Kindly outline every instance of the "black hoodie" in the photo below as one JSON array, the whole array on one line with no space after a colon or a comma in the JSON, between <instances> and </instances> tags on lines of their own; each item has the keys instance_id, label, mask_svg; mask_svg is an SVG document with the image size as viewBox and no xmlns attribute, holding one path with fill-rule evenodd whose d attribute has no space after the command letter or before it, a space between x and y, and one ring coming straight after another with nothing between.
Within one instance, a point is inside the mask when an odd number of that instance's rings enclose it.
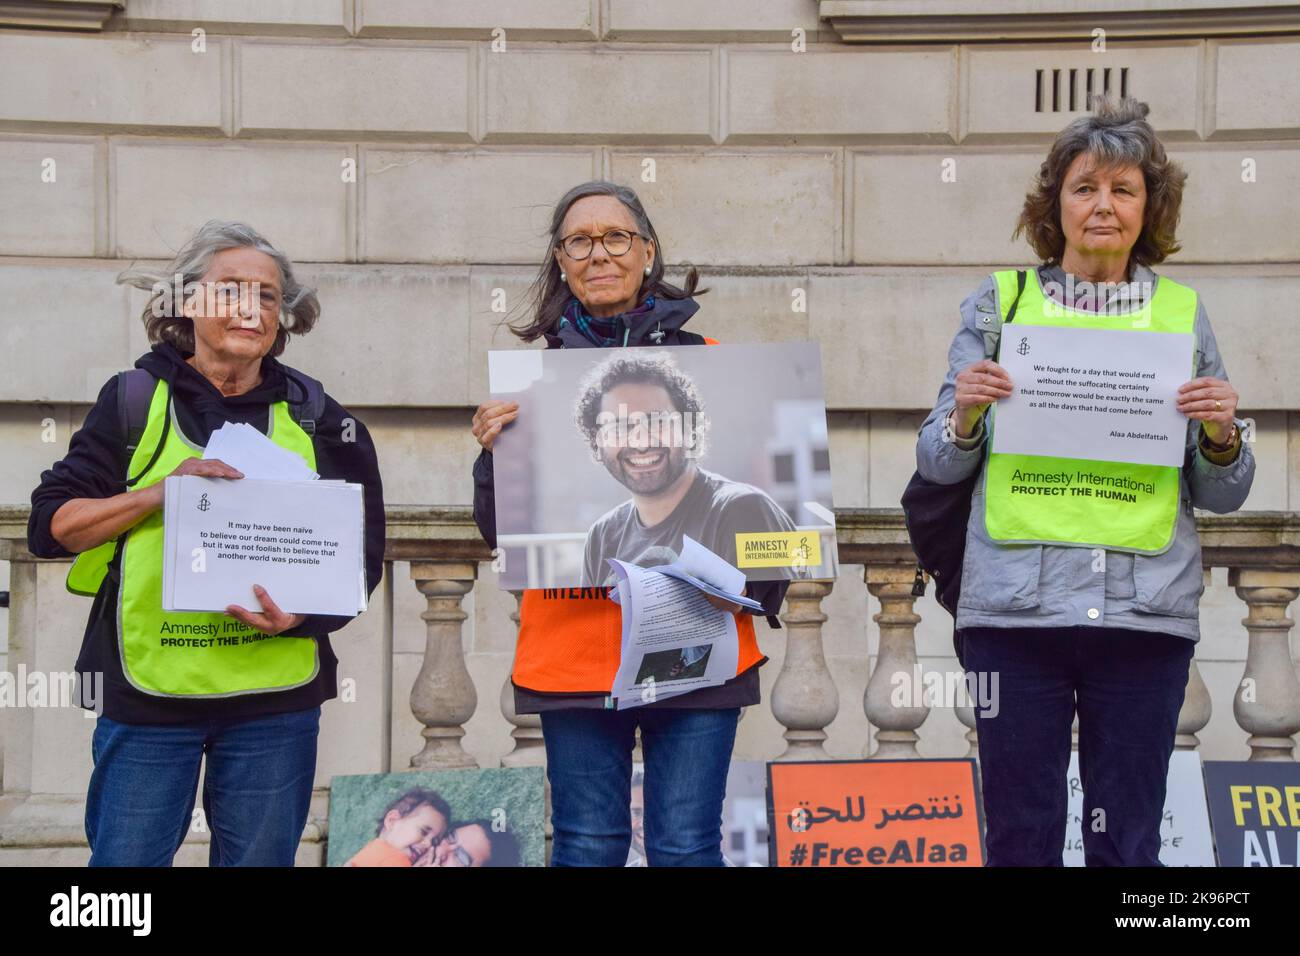
<instances>
[{"instance_id":1,"label":"black hoodie","mask_svg":"<svg viewBox=\"0 0 1300 956\"><path fill-rule=\"evenodd\" d=\"M650 312L638 317L628 330L627 345L652 347L702 343L702 337L682 332L682 326L700 309L693 297L680 300L658 299ZM680 696L646 705L650 708L724 709L759 703L758 670L756 666L720 685L702 688ZM473 513L477 525L488 547L497 547L493 456L484 448L473 465L474 493ZM514 685L515 711L521 714L557 709L602 709L605 705L605 694L542 694ZM778 613L784 601L789 581L749 581L749 596L760 603L769 619ZM545 333L546 348L592 348L597 347L570 323L553 333Z\"/></svg>"},{"instance_id":2,"label":"black hoodie","mask_svg":"<svg viewBox=\"0 0 1300 956\"><path fill-rule=\"evenodd\" d=\"M327 636L352 618L320 615L308 616L296 633L316 636L320 646L320 671L308 685L281 692L243 695L217 700L182 700L157 697L137 691L125 680L119 655L115 616L118 573L115 560L93 602L76 669L82 679L95 672L103 673L103 714L118 722L140 724L176 724L213 718L244 718L308 709L337 695L337 661ZM42 474L40 485L33 491L28 533L28 549L37 557L52 558L71 555L51 535L51 519L60 506L75 498L103 498L122 493L129 460L117 405L117 376L106 382L80 429L72 437L67 455ZM261 362L262 383L243 395L226 397L184 360L189 356L169 344L158 344L134 364L171 383L179 425L186 436L199 445L206 445L212 432L227 422L247 423L266 434L272 402L299 399L298 386L287 381L282 364L269 356ZM313 441L317 471L322 478L347 480L364 486L367 587L372 594L382 575L385 534L385 518L379 468L373 442L361 421L328 396ZM355 421L355 431L344 441L344 419Z\"/></svg>"}]
</instances>

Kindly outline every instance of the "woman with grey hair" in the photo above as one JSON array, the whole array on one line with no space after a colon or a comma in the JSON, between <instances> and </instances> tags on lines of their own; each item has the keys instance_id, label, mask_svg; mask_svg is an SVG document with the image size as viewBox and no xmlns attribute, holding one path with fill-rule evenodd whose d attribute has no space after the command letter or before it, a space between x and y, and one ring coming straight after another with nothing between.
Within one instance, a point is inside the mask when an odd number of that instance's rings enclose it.
<instances>
[{"instance_id":1,"label":"woman with grey hair","mask_svg":"<svg viewBox=\"0 0 1300 956\"><path fill-rule=\"evenodd\" d=\"M602 587L524 591L512 679L516 712L541 714L551 792L555 866L623 866L633 837L629 805L636 732L640 731L645 758L645 851L651 866L721 866L721 816L728 767L741 708L759 701L758 667L766 660L758 647L752 616L738 605L710 596L711 604L735 614L739 649L735 674L724 683L622 710L612 709L610 696L620 655L621 612ZM624 186L596 180L569 189L553 209L548 246L535 284L531 321L514 329L525 342L544 338L548 348L632 348L705 344L711 340L682 328L698 310L695 269L688 272L684 289L666 281L662 246L636 192ZM631 551L653 565L681 550L683 533L703 513L719 514L719 525L766 508L758 493L729 493L712 474L680 464L666 449L650 463L636 464L637 450L625 443L612 458L656 514L629 516ZM519 403L489 400L475 411L471 433L482 448L473 469L475 519L488 545L496 546L493 446L499 433L519 416ZM655 409L674 408L670 381L644 373L632 380ZM789 582L749 582L749 595L771 616L779 611Z\"/></svg>"},{"instance_id":2,"label":"woman with grey hair","mask_svg":"<svg viewBox=\"0 0 1300 956\"><path fill-rule=\"evenodd\" d=\"M1243 506L1256 466L1235 415L1239 396L1229 382L1204 305L1196 292L1151 270L1179 248L1175 235L1186 174L1167 156L1140 103L1102 101L1058 135L1024 204L1015 235L1025 234L1041 264L1031 270L994 273L962 304L960 327L949 351L950 368L933 410L919 431L918 473L931 482L953 485L975 476L956 613L957 646L964 669L998 694L976 710L989 865L1061 865L1066 836L1067 780L1072 720L1079 715L1079 763L1084 792L1083 847L1088 865L1157 865L1167 770L1195 643L1203 575L1193 507L1224 513ZM1017 386L997 359L1006 324L1124 331L1136 351L1146 341L1134 332L1189 333L1191 378L1177 390L1176 409L1188 419L1182 467L993 453L997 401L1011 397ZM1063 495L1053 480L1067 474L1089 494Z\"/></svg>"},{"instance_id":3,"label":"woman with grey hair","mask_svg":"<svg viewBox=\"0 0 1300 956\"><path fill-rule=\"evenodd\" d=\"M199 229L163 274L131 270L118 279L151 292L142 318L153 349L105 384L63 459L44 472L33 495L28 537L31 553L46 558L77 556L68 577L68 589L94 597L76 669L83 686L102 684L100 700L82 702L98 712L85 822L93 866L168 866L191 826L200 766L206 757L203 805L211 835L210 864L292 866L311 798L321 703L337 695L336 659L328 638L351 618L286 613L261 586L253 588L258 609L232 605L223 613L172 612L162 608L164 478L175 474L237 481L243 474L220 460L200 457L214 432L230 422L251 425L323 477L363 484L367 583L372 592L382 573L385 516L375 448L363 424L326 394L318 381L277 361L291 336L309 333L321 312L314 291L298 282L288 258L247 225L213 220Z\"/></svg>"}]
</instances>

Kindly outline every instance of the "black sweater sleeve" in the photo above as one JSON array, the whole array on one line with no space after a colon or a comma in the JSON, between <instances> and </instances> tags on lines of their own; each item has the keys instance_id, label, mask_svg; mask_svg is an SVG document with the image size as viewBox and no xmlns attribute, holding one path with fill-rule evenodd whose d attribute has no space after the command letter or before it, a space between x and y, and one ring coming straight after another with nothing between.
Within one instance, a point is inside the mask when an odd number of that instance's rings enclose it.
<instances>
[{"instance_id":1,"label":"black sweater sleeve","mask_svg":"<svg viewBox=\"0 0 1300 956\"><path fill-rule=\"evenodd\" d=\"M69 557L71 553L61 546L51 533L51 518L64 503L77 498L107 498L125 491L125 470L127 465L124 436L117 408L117 379L115 375L103 386L95 403L88 413L82 427L72 435L67 454L42 473L38 487L32 492L28 531L28 549L35 556L45 558Z\"/></svg>"},{"instance_id":2,"label":"black sweater sleeve","mask_svg":"<svg viewBox=\"0 0 1300 956\"><path fill-rule=\"evenodd\" d=\"M748 592L747 596L763 605L763 615L776 620L785 598L790 582L789 580L765 580L747 582ZM780 627L770 619L768 623L775 627Z\"/></svg>"},{"instance_id":3,"label":"black sweater sleeve","mask_svg":"<svg viewBox=\"0 0 1300 956\"><path fill-rule=\"evenodd\" d=\"M327 395L322 421L317 423L314 445L316 457L316 470L322 479L341 479L363 485L365 561L368 594L372 595L383 575L386 526L382 485L378 460L373 441L363 422ZM320 636L339 630L352 620L352 616L308 615L302 624L291 632L298 635Z\"/></svg>"},{"instance_id":4,"label":"black sweater sleeve","mask_svg":"<svg viewBox=\"0 0 1300 956\"><path fill-rule=\"evenodd\" d=\"M497 546L493 460L491 452L483 448L473 466L474 493L473 508L474 519L484 540L492 550Z\"/></svg>"}]
</instances>

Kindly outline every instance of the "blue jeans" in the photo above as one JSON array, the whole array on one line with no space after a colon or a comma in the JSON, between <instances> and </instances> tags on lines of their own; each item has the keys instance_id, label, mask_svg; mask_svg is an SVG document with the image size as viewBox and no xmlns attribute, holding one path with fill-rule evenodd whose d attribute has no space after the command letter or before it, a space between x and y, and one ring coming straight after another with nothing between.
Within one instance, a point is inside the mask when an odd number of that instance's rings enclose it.
<instances>
[{"instance_id":1,"label":"blue jeans","mask_svg":"<svg viewBox=\"0 0 1300 956\"><path fill-rule=\"evenodd\" d=\"M1175 635L1108 628L970 628L959 631L963 665L968 673L998 675L996 715L986 716L975 706L985 821L988 866L1061 866L1067 826L1067 774L1071 748L1071 728L1077 708L1079 719L1079 767L1083 791L1082 837L1086 866L1159 866L1160 834L1168 770L1195 643Z\"/></svg>"},{"instance_id":2,"label":"blue jeans","mask_svg":"<svg viewBox=\"0 0 1300 956\"><path fill-rule=\"evenodd\" d=\"M211 835L209 862L211 866L291 866L306 822L314 777L320 706L306 710L240 720L209 720L183 725L133 725L98 717L92 743L93 769L86 804L86 833L92 852L90 866L169 866L191 825L201 760L207 755L203 794L204 815Z\"/></svg>"},{"instance_id":3,"label":"blue jeans","mask_svg":"<svg viewBox=\"0 0 1300 956\"><path fill-rule=\"evenodd\" d=\"M551 790L553 834L552 866L624 866L631 842L631 779L635 729L640 726L644 767L644 823L646 858L649 866L724 866L721 850L722 808L740 709L631 709L624 711L580 709L546 711L541 716Z\"/></svg>"}]
</instances>

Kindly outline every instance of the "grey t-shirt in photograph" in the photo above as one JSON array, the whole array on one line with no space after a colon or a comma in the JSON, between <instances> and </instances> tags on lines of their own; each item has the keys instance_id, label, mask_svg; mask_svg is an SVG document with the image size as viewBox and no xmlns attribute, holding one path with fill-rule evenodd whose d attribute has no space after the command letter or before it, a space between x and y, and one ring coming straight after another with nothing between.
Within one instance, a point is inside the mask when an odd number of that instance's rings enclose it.
<instances>
[{"instance_id":1,"label":"grey t-shirt in photograph","mask_svg":"<svg viewBox=\"0 0 1300 956\"><path fill-rule=\"evenodd\" d=\"M703 469L697 469L696 477L687 493L668 517L652 527L644 527L632 499L619 505L597 520L588 533L585 549L583 586L614 585L617 576L605 559L613 558L643 567L652 567L673 562L680 553L683 535L688 535L735 567L737 563L736 534L796 530L794 522L770 496L752 485L733 481ZM792 569L765 569L782 572L777 576L795 578Z\"/></svg>"}]
</instances>

